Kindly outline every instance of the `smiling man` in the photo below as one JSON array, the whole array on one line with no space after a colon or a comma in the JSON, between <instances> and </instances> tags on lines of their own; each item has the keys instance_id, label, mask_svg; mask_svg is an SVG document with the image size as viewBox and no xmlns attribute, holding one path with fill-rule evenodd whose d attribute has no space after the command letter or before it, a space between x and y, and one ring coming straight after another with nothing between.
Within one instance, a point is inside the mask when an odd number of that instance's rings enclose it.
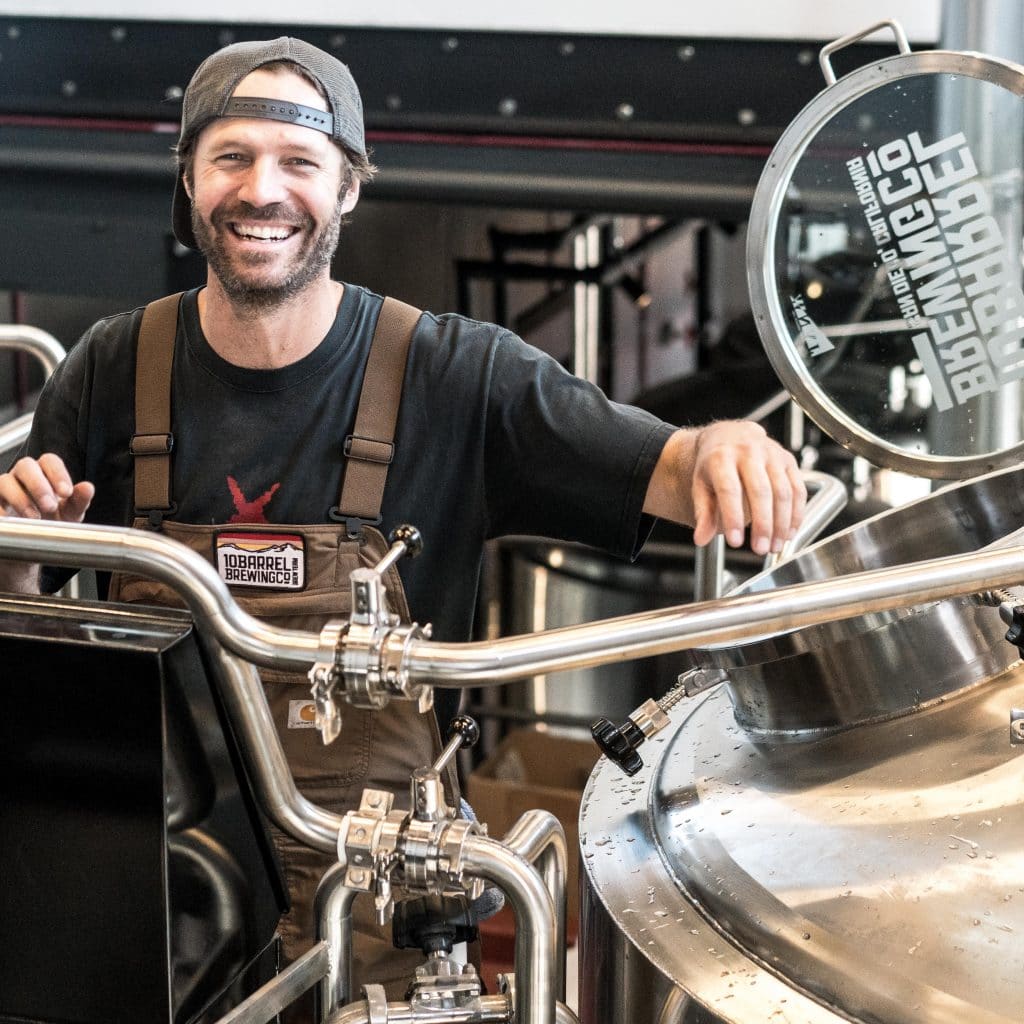
<instances>
[{"instance_id":1,"label":"smiling man","mask_svg":"<svg viewBox=\"0 0 1024 1024\"><path fill-rule=\"evenodd\" d=\"M341 224L371 176L359 93L345 65L298 39L229 45L203 62L185 93L172 221L179 242L203 251L209 265L206 286L96 323L73 349L43 390L26 452L0 480L0 507L5 515L125 525L162 532L210 558L244 608L282 626L312 630L348 613L350 571L384 556L386 532L406 521L422 529L425 553L387 576L391 605L404 617L432 623L438 639L468 639L483 543L504 534L533 534L588 543L631 557L643 542L656 515L692 524L699 544L721 531L736 546L748 521L755 551L778 550L799 523L805 495L794 459L753 424L729 421L684 431L614 402L502 328L457 316L426 314L330 277ZM312 800L339 813L357 806L364 786L391 789L406 807L408 776L438 750L435 719L400 701L379 712L345 708L341 737L325 748L310 720L308 682L302 674L264 670L268 699L298 786ZM298 955L312 940L312 891L332 860L277 834L293 906L281 925L287 957ZM372 923L372 899L357 900L357 982L385 982L399 998L420 956L399 956ZM149 579L114 577L108 595L122 601L176 604L176 595ZM4 563L0 584L8 589L51 591L64 580L58 571Z\"/></svg>"}]
</instances>

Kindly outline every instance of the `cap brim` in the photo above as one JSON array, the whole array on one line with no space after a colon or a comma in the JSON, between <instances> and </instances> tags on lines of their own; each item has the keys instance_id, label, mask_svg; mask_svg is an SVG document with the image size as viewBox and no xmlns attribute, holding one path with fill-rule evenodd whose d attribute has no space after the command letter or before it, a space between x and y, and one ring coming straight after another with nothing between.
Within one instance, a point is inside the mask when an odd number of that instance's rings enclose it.
<instances>
[{"instance_id":1,"label":"cap brim","mask_svg":"<svg viewBox=\"0 0 1024 1024\"><path fill-rule=\"evenodd\" d=\"M191 226L191 201L186 191L181 174L179 174L175 187L172 203L172 227L175 238L183 245L192 249L199 249Z\"/></svg>"}]
</instances>

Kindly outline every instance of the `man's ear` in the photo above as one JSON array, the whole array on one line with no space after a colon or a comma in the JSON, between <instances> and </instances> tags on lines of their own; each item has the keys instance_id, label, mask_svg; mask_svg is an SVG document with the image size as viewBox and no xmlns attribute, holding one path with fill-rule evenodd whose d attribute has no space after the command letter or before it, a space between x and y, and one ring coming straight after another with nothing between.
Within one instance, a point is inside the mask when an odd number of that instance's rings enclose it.
<instances>
[{"instance_id":1,"label":"man's ear","mask_svg":"<svg viewBox=\"0 0 1024 1024\"><path fill-rule=\"evenodd\" d=\"M185 191L190 201L194 199L192 185L189 179L189 175L187 171L182 172L182 180Z\"/></svg>"},{"instance_id":2,"label":"man's ear","mask_svg":"<svg viewBox=\"0 0 1024 1024\"><path fill-rule=\"evenodd\" d=\"M354 177L352 183L345 195L342 201L342 212L345 214L349 213L354 208L358 201L360 193L360 181Z\"/></svg>"}]
</instances>

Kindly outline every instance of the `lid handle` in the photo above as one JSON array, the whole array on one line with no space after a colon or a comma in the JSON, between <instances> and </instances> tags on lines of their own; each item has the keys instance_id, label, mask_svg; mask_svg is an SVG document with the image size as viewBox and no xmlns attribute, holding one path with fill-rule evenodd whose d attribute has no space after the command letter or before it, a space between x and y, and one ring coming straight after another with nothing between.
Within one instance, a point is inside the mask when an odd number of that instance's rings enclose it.
<instances>
[{"instance_id":1,"label":"lid handle","mask_svg":"<svg viewBox=\"0 0 1024 1024\"><path fill-rule=\"evenodd\" d=\"M910 53L910 47L905 33L900 23L892 19L884 19L861 31L847 35L827 45L820 51L819 61L826 83L830 86L835 84L837 80L830 61L831 55L839 50L876 32L887 27L891 28L895 37L900 53L904 55Z\"/></svg>"}]
</instances>

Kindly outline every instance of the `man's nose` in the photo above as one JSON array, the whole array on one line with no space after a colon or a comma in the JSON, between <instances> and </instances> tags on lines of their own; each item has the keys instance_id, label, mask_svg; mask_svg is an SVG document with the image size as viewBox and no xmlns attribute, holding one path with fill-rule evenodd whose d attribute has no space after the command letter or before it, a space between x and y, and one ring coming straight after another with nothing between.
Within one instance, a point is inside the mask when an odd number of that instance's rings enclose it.
<instances>
[{"instance_id":1,"label":"man's nose","mask_svg":"<svg viewBox=\"0 0 1024 1024\"><path fill-rule=\"evenodd\" d=\"M284 174L274 158L268 156L255 158L245 174L237 197L255 207L264 207L283 201L287 196Z\"/></svg>"}]
</instances>

